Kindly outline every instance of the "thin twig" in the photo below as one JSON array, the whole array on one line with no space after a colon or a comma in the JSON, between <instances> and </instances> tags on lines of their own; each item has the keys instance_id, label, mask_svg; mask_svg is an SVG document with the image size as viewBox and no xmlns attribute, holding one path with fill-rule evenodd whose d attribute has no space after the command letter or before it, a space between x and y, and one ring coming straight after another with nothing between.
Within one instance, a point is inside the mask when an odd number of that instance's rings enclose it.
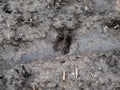
<instances>
[{"instance_id":1,"label":"thin twig","mask_svg":"<svg viewBox=\"0 0 120 90\"><path fill-rule=\"evenodd\" d=\"M78 76L78 67L76 65L75 70L75 78L79 77Z\"/></svg>"},{"instance_id":2,"label":"thin twig","mask_svg":"<svg viewBox=\"0 0 120 90\"><path fill-rule=\"evenodd\" d=\"M67 72L63 71L63 81L65 81L66 77L66 73Z\"/></svg>"}]
</instances>

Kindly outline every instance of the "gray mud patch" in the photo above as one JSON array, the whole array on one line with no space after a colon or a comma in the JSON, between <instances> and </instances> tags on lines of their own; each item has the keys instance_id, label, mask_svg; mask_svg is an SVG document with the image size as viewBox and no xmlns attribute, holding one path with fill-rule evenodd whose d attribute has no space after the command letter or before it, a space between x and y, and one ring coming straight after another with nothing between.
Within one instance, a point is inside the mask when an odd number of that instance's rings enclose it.
<instances>
[{"instance_id":1,"label":"gray mud patch","mask_svg":"<svg viewBox=\"0 0 120 90\"><path fill-rule=\"evenodd\" d=\"M119 11L120 4L120 0L58 0L11 0L0 0L0 90L119 90L120 88L120 26L120 9Z\"/></svg>"}]
</instances>

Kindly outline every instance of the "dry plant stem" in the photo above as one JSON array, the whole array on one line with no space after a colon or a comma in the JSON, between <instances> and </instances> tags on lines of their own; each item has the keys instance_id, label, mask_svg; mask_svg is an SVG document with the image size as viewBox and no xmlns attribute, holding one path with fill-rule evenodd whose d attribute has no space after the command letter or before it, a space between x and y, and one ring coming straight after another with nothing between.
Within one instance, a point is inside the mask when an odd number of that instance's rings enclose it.
<instances>
[{"instance_id":1,"label":"dry plant stem","mask_svg":"<svg viewBox=\"0 0 120 90\"><path fill-rule=\"evenodd\" d=\"M75 78L79 77L78 76L78 67L76 65L75 70L75 74L76 72L75 76L76 74Z\"/></svg>"},{"instance_id":2,"label":"dry plant stem","mask_svg":"<svg viewBox=\"0 0 120 90\"><path fill-rule=\"evenodd\" d=\"M67 72L63 71L63 81L67 80L66 79L66 73Z\"/></svg>"}]
</instances>

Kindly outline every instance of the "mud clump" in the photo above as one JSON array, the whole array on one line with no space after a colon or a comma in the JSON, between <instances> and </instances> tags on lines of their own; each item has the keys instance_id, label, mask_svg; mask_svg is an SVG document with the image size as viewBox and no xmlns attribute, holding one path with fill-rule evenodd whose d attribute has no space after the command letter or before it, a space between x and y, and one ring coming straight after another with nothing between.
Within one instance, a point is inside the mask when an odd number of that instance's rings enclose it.
<instances>
[{"instance_id":1,"label":"mud clump","mask_svg":"<svg viewBox=\"0 0 120 90\"><path fill-rule=\"evenodd\" d=\"M113 57L108 57L107 61L106 59L106 64L111 67L115 67L116 66L117 67L119 62L118 61L118 60L111 58Z\"/></svg>"},{"instance_id":2,"label":"mud clump","mask_svg":"<svg viewBox=\"0 0 120 90\"><path fill-rule=\"evenodd\" d=\"M9 8L9 4L5 4L3 7L3 11L8 14L11 14L12 12L13 11Z\"/></svg>"},{"instance_id":3,"label":"mud clump","mask_svg":"<svg viewBox=\"0 0 120 90\"><path fill-rule=\"evenodd\" d=\"M107 20L106 21L104 24L108 27L114 29L120 29L120 18L118 17L112 19L110 18Z\"/></svg>"}]
</instances>

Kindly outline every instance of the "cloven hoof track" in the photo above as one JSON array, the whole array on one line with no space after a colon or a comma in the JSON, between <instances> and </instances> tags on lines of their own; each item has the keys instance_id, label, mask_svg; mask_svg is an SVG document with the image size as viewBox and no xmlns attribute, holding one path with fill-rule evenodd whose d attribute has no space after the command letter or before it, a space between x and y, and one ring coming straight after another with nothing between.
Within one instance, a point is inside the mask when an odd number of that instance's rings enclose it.
<instances>
[{"instance_id":1,"label":"cloven hoof track","mask_svg":"<svg viewBox=\"0 0 120 90\"><path fill-rule=\"evenodd\" d=\"M72 44L72 35L73 37L71 29L66 28L64 27L58 29L58 34L56 38L54 43L53 48L55 52L61 51L62 54L68 54L70 50L71 42Z\"/></svg>"}]
</instances>

